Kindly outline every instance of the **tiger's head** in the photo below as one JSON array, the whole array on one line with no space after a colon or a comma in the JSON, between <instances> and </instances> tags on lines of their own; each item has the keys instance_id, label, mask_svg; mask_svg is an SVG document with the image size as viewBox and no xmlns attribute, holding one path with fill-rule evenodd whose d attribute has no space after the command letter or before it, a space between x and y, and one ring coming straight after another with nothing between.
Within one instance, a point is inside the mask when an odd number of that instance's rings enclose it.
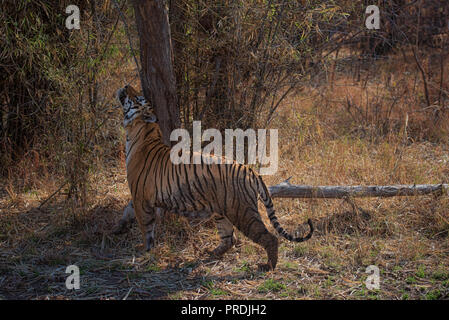
<instances>
[{"instance_id":1,"label":"tiger's head","mask_svg":"<svg viewBox=\"0 0 449 320\"><path fill-rule=\"evenodd\" d=\"M143 96L139 95L137 91L132 87L132 86L128 85L123 88L120 88L116 93L118 101L120 102L124 115L124 127L127 127L137 119L141 119L146 123L153 124L157 127L157 119L152 108Z\"/></svg>"}]
</instances>

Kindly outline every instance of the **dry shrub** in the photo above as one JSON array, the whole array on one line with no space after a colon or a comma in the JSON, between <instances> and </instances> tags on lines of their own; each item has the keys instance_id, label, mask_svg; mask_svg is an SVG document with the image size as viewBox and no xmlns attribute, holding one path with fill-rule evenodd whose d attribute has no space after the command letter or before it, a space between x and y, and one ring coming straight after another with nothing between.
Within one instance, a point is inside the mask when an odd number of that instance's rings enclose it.
<instances>
[{"instance_id":1,"label":"dry shrub","mask_svg":"<svg viewBox=\"0 0 449 320\"><path fill-rule=\"evenodd\" d=\"M6 45L1 47L5 70L2 74L0 121L1 174L16 181L23 191L42 186L51 174L63 187L62 192L74 201L71 207L86 208L90 191L90 180L94 169L115 161L123 147L120 114L113 109L115 88L124 85L113 79L120 67L121 77L130 78L128 63L130 54L126 46L126 40L118 22L118 14L109 1L85 1L76 4L80 7L81 29L68 30L65 26L65 9L69 1L50 3L43 1L23 1L6 3L1 13L3 22L1 32Z\"/></svg>"},{"instance_id":2,"label":"dry shrub","mask_svg":"<svg viewBox=\"0 0 449 320\"><path fill-rule=\"evenodd\" d=\"M193 120L202 120L205 128L214 127L222 130L226 128L253 128L258 125L264 127L269 123L283 99L300 87L302 81L306 81L313 73L313 69L323 61L321 56L326 49L332 51L336 44L331 42L332 30L326 28L332 23L336 28L344 19L344 9L336 4L323 1L306 2L276 1L229 1L203 2L193 1L174 1L170 9L170 19L171 23L179 104L184 124L189 129Z\"/></svg>"},{"instance_id":3,"label":"dry shrub","mask_svg":"<svg viewBox=\"0 0 449 320\"><path fill-rule=\"evenodd\" d=\"M375 139L386 136L395 137L400 141L407 142L428 140L434 142L447 142L449 130L449 113L446 106L449 101L446 93L449 87L449 79L440 76L449 71L448 65L426 63L427 67L426 77L428 86L433 89L428 91L433 102L432 106L427 104L424 86L421 74L414 60L413 54L410 50L404 55L391 55L382 60L372 61L366 60L356 72L362 74L360 79L347 74L347 60L351 61L351 56L337 58L335 62L338 66L333 77L333 81L328 87L312 91L315 95L315 107L322 120L333 127L339 134L350 134L360 137ZM331 107L335 111L331 113L327 112ZM431 60L428 56L424 61Z\"/></svg>"}]
</instances>

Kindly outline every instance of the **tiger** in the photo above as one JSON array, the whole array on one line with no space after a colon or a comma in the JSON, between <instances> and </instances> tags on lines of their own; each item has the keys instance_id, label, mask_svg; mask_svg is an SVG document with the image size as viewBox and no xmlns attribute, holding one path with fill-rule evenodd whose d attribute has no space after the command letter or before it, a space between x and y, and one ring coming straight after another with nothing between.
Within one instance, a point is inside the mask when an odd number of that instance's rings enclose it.
<instances>
[{"instance_id":1,"label":"tiger","mask_svg":"<svg viewBox=\"0 0 449 320\"><path fill-rule=\"evenodd\" d=\"M133 211L143 238L144 247L148 252L154 245L154 233L157 210L164 210L187 217L212 218L215 222L220 240L219 245L209 253L213 256L220 257L230 249L236 242L234 227L254 242L264 248L268 258L267 263L258 264L259 270L274 270L278 260L278 238L267 230L259 212L257 203L260 198L266 209L269 220L276 231L288 241L301 242L310 239L314 230L312 220L308 218L309 232L305 237L294 237L283 229L277 219L270 194L261 176L248 166L236 162L218 161L210 161L214 155L202 155L201 164L174 164L170 159L171 148L163 143L161 130L153 109L143 96L132 87L128 85L116 91L117 98L123 110L124 120L123 124L126 132L126 167L128 183L132 198L123 219L132 219Z\"/></svg>"}]
</instances>

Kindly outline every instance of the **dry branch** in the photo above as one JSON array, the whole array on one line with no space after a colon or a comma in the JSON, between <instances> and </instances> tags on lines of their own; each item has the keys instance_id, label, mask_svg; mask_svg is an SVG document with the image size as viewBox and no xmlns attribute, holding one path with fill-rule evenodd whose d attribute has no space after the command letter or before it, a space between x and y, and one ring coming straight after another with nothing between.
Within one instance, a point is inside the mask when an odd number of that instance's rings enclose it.
<instances>
[{"instance_id":1,"label":"dry branch","mask_svg":"<svg viewBox=\"0 0 449 320\"><path fill-rule=\"evenodd\" d=\"M449 184L403 185L377 186L322 186L294 185L289 183L288 178L287 180L277 185L268 187L270 193L273 198L334 198L357 197L382 197L405 196L413 196L429 194L434 194L438 195L449 194Z\"/></svg>"}]
</instances>

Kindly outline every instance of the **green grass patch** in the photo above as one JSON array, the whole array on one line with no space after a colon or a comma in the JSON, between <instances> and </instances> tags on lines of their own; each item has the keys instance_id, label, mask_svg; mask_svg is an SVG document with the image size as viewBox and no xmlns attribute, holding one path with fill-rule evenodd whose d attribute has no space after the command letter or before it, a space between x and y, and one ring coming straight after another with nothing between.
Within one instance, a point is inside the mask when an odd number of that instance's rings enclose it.
<instances>
[{"instance_id":1,"label":"green grass patch","mask_svg":"<svg viewBox=\"0 0 449 320\"><path fill-rule=\"evenodd\" d=\"M275 292L279 292L286 289L286 288L285 284L282 283L274 280L272 279L267 279L262 285L258 287L258 292L260 293Z\"/></svg>"},{"instance_id":2,"label":"green grass patch","mask_svg":"<svg viewBox=\"0 0 449 320\"><path fill-rule=\"evenodd\" d=\"M407 284L413 284L417 283L417 281L415 277L411 276L410 276L406 278L405 281Z\"/></svg>"},{"instance_id":3,"label":"green grass patch","mask_svg":"<svg viewBox=\"0 0 449 320\"><path fill-rule=\"evenodd\" d=\"M210 293L214 296L225 296L230 294L228 292L223 290L219 288L212 288L211 290L210 288Z\"/></svg>"},{"instance_id":4,"label":"green grass patch","mask_svg":"<svg viewBox=\"0 0 449 320\"><path fill-rule=\"evenodd\" d=\"M434 271L431 276L432 279L439 280L448 280L449 278L449 273L448 271L439 269L439 270Z\"/></svg>"},{"instance_id":5,"label":"green grass patch","mask_svg":"<svg viewBox=\"0 0 449 320\"><path fill-rule=\"evenodd\" d=\"M147 272L159 272L163 269L161 267L156 264L153 264L149 265L146 269Z\"/></svg>"},{"instance_id":6,"label":"green grass patch","mask_svg":"<svg viewBox=\"0 0 449 320\"><path fill-rule=\"evenodd\" d=\"M251 270L249 262L245 261L244 261L240 267L238 267L234 268L234 271L237 272L242 272L247 273L251 272Z\"/></svg>"},{"instance_id":7,"label":"green grass patch","mask_svg":"<svg viewBox=\"0 0 449 320\"><path fill-rule=\"evenodd\" d=\"M438 288L427 293L425 297L427 301L428 300L437 300L441 298L442 296L442 294Z\"/></svg>"},{"instance_id":8,"label":"green grass patch","mask_svg":"<svg viewBox=\"0 0 449 320\"><path fill-rule=\"evenodd\" d=\"M421 265L418 268L418 269L415 274L416 276L420 278L424 278L426 277L425 266Z\"/></svg>"}]
</instances>

